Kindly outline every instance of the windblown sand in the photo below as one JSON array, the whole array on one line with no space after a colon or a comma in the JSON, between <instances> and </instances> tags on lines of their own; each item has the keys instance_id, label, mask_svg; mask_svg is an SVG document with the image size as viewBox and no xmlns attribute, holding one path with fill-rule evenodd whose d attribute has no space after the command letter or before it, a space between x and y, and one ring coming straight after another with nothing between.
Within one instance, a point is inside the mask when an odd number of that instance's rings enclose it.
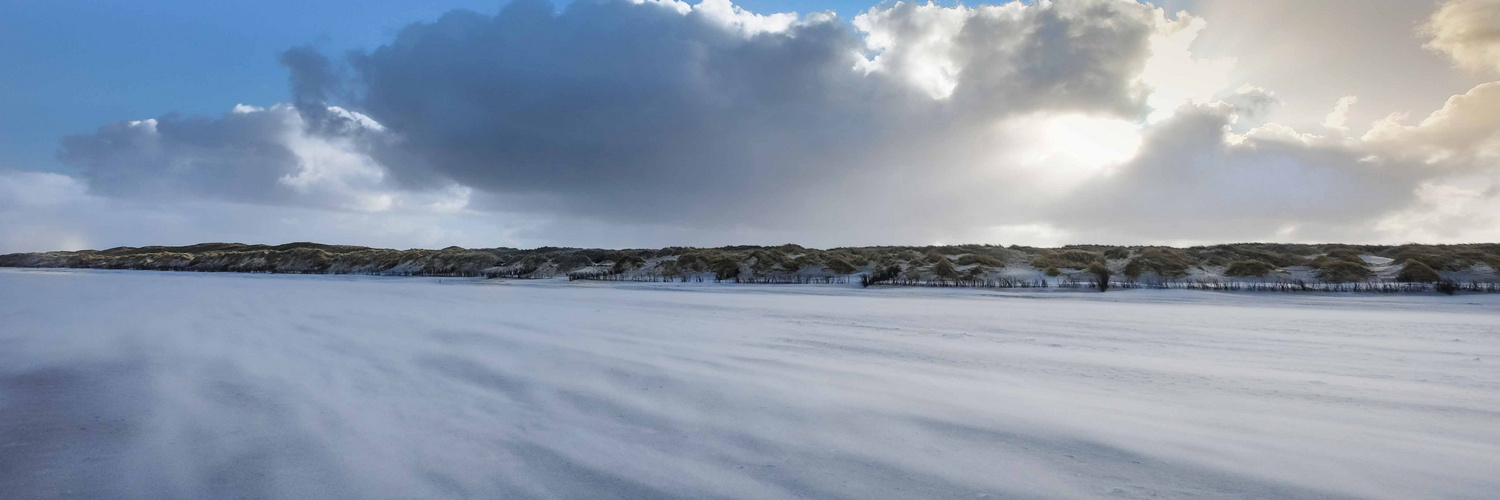
<instances>
[{"instance_id":1,"label":"windblown sand","mask_svg":"<svg viewBox=\"0 0 1500 500\"><path fill-rule=\"evenodd\" d=\"M1097 293L691 284L620 284L356 277L32 270L0 272L0 497L7 498L1075 498L1496 498L1500 485L1500 296L1225 293L1143 290Z\"/></svg>"}]
</instances>

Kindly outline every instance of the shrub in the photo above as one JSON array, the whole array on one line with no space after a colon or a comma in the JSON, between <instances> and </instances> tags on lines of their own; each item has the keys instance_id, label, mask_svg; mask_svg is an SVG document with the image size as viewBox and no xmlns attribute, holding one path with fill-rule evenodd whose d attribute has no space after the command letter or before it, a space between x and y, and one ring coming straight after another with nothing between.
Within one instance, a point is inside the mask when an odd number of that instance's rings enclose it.
<instances>
[{"instance_id":1,"label":"shrub","mask_svg":"<svg viewBox=\"0 0 1500 500\"><path fill-rule=\"evenodd\" d=\"M1097 261L1102 258L1102 253L1084 250L1071 249L1062 251L1060 256L1067 261L1078 263L1088 263Z\"/></svg>"},{"instance_id":2,"label":"shrub","mask_svg":"<svg viewBox=\"0 0 1500 500\"><path fill-rule=\"evenodd\" d=\"M1348 249L1341 248L1331 251L1324 255L1315 258L1307 264L1320 271L1320 280L1337 283L1367 280L1371 274L1366 263L1359 257L1358 253Z\"/></svg>"},{"instance_id":3,"label":"shrub","mask_svg":"<svg viewBox=\"0 0 1500 500\"><path fill-rule=\"evenodd\" d=\"M709 266L718 280L726 280L735 278L739 276L741 272L740 261L728 255L724 255L715 259Z\"/></svg>"},{"instance_id":4,"label":"shrub","mask_svg":"<svg viewBox=\"0 0 1500 500\"><path fill-rule=\"evenodd\" d=\"M856 254L843 250L835 252L830 252L827 256L830 269L833 269L832 265L833 261L838 260L848 265L851 270L847 272L840 272L840 274L849 274L855 272L851 269L856 269L860 266L868 262L868 259L861 255Z\"/></svg>"},{"instance_id":5,"label":"shrub","mask_svg":"<svg viewBox=\"0 0 1500 500\"><path fill-rule=\"evenodd\" d=\"M678 268L682 270L688 270L696 272L702 272L707 270L709 259L700 253L683 253L675 261Z\"/></svg>"},{"instance_id":6,"label":"shrub","mask_svg":"<svg viewBox=\"0 0 1500 500\"><path fill-rule=\"evenodd\" d=\"M572 253L562 256L556 262L558 271L565 272L594 264L588 257L581 254Z\"/></svg>"},{"instance_id":7,"label":"shrub","mask_svg":"<svg viewBox=\"0 0 1500 500\"><path fill-rule=\"evenodd\" d=\"M1055 268L1048 268L1044 271L1047 277L1054 277L1060 276L1061 273L1059 269Z\"/></svg>"},{"instance_id":8,"label":"shrub","mask_svg":"<svg viewBox=\"0 0 1500 500\"><path fill-rule=\"evenodd\" d=\"M752 268L755 273L760 274L764 274L778 267L784 269L794 271L792 262L786 255L778 251L773 250L767 251L758 250L753 252L749 255L753 260Z\"/></svg>"},{"instance_id":9,"label":"shrub","mask_svg":"<svg viewBox=\"0 0 1500 500\"><path fill-rule=\"evenodd\" d=\"M1087 271L1096 279L1098 290L1102 292L1107 291L1112 272L1107 266L1101 263L1095 262L1088 267Z\"/></svg>"},{"instance_id":10,"label":"shrub","mask_svg":"<svg viewBox=\"0 0 1500 500\"><path fill-rule=\"evenodd\" d=\"M806 248L796 244L788 243L773 248L775 250L787 254L802 254L808 251Z\"/></svg>"},{"instance_id":11,"label":"shrub","mask_svg":"<svg viewBox=\"0 0 1500 500\"><path fill-rule=\"evenodd\" d=\"M854 265L844 259L839 257L828 259L826 265L829 269L838 274L853 274L857 269Z\"/></svg>"},{"instance_id":12,"label":"shrub","mask_svg":"<svg viewBox=\"0 0 1500 500\"><path fill-rule=\"evenodd\" d=\"M902 269L898 266L892 266L884 268L872 270L871 274L861 276L861 282L862 286L869 286L875 284L892 280L901 275Z\"/></svg>"},{"instance_id":13,"label":"shrub","mask_svg":"<svg viewBox=\"0 0 1500 500\"><path fill-rule=\"evenodd\" d=\"M1434 286L1434 290L1449 295L1454 295L1459 289L1459 285L1457 282L1450 280L1443 280L1438 282Z\"/></svg>"},{"instance_id":14,"label":"shrub","mask_svg":"<svg viewBox=\"0 0 1500 500\"><path fill-rule=\"evenodd\" d=\"M1260 260L1238 260L1230 263L1224 273L1228 276L1241 277L1264 276L1270 274L1278 268L1271 263Z\"/></svg>"},{"instance_id":15,"label":"shrub","mask_svg":"<svg viewBox=\"0 0 1500 500\"><path fill-rule=\"evenodd\" d=\"M1404 282L1421 282L1425 283L1442 281L1442 279L1438 272L1433 269L1429 266L1418 260L1408 260L1398 274L1396 280Z\"/></svg>"},{"instance_id":16,"label":"shrub","mask_svg":"<svg viewBox=\"0 0 1500 500\"><path fill-rule=\"evenodd\" d=\"M684 274L684 268L682 268L676 260L665 260L658 263L655 269L658 274L666 276L678 276Z\"/></svg>"},{"instance_id":17,"label":"shrub","mask_svg":"<svg viewBox=\"0 0 1500 500\"><path fill-rule=\"evenodd\" d=\"M1194 254L1201 260L1212 265L1227 265L1239 260L1257 260L1267 262L1278 268L1302 265L1307 260L1300 254L1317 252L1311 245L1262 244L1256 243L1242 243L1240 244L1229 244L1195 248Z\"/></svg>"},{"instance_id":18,"label":"shrub","mask_svg":"<svg viewBox=\"0 0 1500 500\"><path fill-rule=\"evenodd\" d=\"M951 261L944 257L943 257L938 260L934 266L934 274L941 279L952 279L957 278L958 272Z\"/></svg>"},{"instance_id":19,"label":"shrub","mask_svg":"<svg viewBox=\"0 0 1500 500\"><path fill-rule=\"evenodd\" d=\"M1300 255L1295 254L1270 251L1251 251L1245 253L1257 260L1262 260L1270 263L1278 267L1287 267L1299 265L1305 262L1306 258Z\"/></svg>"},{"instance_id":20,"label":"shrub","mask_svg":"<svg viewBox=\"0 0 1500 500\"><path fill-rule=\"evenodd\" d=\"M876 258L872 268L885 268L895 266L900 267L903 263L897 254L884 254Z\"/></svg>"},{"instance_id":21,"label":"shrub","mask_svg":"<svg viewBox=\"0 0 1500 500\"><path fill-rule=\"evenodd\" d=\"M1439 254L1423 248L1410 248L1399 251L1394 258L1393 263L1398 264L1402 264L1412 261L1418 261L1432 268L1441 268L1448 261L1445 257Z\"/></svg>"},{"instance_id":22,"label":"shrub","mask_svg":"<svg viewBox=\"0 0 1500 500\"><path fill-rule=\"evenodd\" d=\"M1360 253L1350 248L1337 248L1327 252L1326 256L1333 258L1353 262L1363 262Z\"/></svg>"},{"instance_id":23,"label":"shrub","mask_svg":"<svg viewBox=\"0 0 1500 500\"><path fill-rule=\"evenodd\" d=\"M976 280L980 279L991 270L984 265L978 265L968 269L964 273L965 279Z\"/></svg>"},{"instance_id":24,"label":"shrub","mask_svg":"<svg viewBox=\"0 0 1500 500\"><path fill-rule=\"evenodd\" d=\"M611 271L617 274L626 272L639 267L646 262L638 255L626 253L622 253L617 256Z\"/></svg>"},{"instance_id":25,"label":"shrub","mask_svg":"<svg viewBox=\"0 0 1500 500\"><path fill-rule=\"evenodd\" d=\"M985 253L1003 262L1009 259L1011 253L1004 248L997 246L985 246Z\"/></svg>"},{"instance_id":26,"label":"shrub","mask_svg":"<svg viewBox=\"0 0 1500 500\"><path fill-rule=\"evenodd\" d=\"M1419 261L1435 270L1462 271L1481 263L1487 264L1494 268L1500 269L1500 255L1496 255L1497 249L1490 245L1409 245L1399 247L1393 262L1400 265L1410 261Z\"/></svg>"},{"instance_id":27,"label":"shrub","mask_svg":"<svg viewBox=\"0 0 1500 500\"><path fill-rule=\"evenodd\" d=\"M1320 272L1319 276L1323 281L1333 283L1341 283L1359 281L1363 281L1369 278L1371 274L1367 266L1363 263L1356 263L1346 260L1331 260L1321 264L1319 268Z\"/></svg>"},{"instance_id":28,"label":"shrub","mask_svg":"<svg viewBox=\"0 0 1500 500\"><path fill-rule=\"evenodd\" d=\"M995 267L1005 267L1004 261L989 255L979 254L968 254L961 256L956 263L961 266L973 265L977 264L982 266Z\"/></svg>"},{"instance_id":29,"label":"shrub","mask_svg":"<svg viewBox=\"0 0 1500 500\"><path fill-rule=\"evenodd\" d=\"M1130 255L1130 250L1125 247L1112 247L1104 252L1104 257L1108 259L1127 259Z\"/></svg>"},{"instance_id":30,"label":"shrub","mask_svg":"<svg viewBox=\"0 0 1500 500\"><path fill-rule=\"evenodd\" d=\"M1187 275L1192 262L1187 253L1179 249L1164 247L1148 247L1140 250L1139 254L1128 262L1124 270L1125 275L1134 280L1146 272L1151 272L1163 279L1173 279Z\"/></svg>"},{"instance_id":31,"label":"shrub","mask_svg":"<svg viewBox=\"0 0 1500 500\"><path fill-rule=\"evenodd\" d=\"M1092 263L1103 260L1103 254L1085 250L1069 249L1061 251L1055 251L1043 250L1038 252L1032 261L1032 265L1037 268L1060 268L1085 269Z\"/></svg>"},{"instance_id":32,"label":"shrub","mask_svg":"<svg viewBox=\"0 0 1500 500\"><path fill-rule=\"evenodd\" d=\"M789 271L795 272L803 268L819 266L823 264L816 255L810 254L803 254L796 258L789 261L788 266Z\"/></svg>"}]
</instances>

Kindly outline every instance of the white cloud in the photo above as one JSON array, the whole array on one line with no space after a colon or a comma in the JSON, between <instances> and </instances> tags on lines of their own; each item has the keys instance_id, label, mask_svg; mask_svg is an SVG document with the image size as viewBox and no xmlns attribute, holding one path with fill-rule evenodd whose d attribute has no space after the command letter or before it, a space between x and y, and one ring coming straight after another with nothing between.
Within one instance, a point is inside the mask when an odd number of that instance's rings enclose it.
<instances>
[{"instance_id":1,"label":"white cloud","mask_svg":"<svg viewBox=\"0 0 1500 500\"><path fill-rule=\"evenodd\" d=\"M629 0L631 3L639 5L644 4L650 4L669 9L683 15L690 13L693 9L692 5L688 3L676 0Z\"/></svg>"},{"instance_id":2,"label":"white cloud","mask_svg":"<svg viewBox=\"0 0 1500 500\"><path fill-rule=\"evenodd\" d=\"M1451 96L1441 109L1433 112L1416 125L1404 125L1405 114L1395 114L1376 122L1361 140L1371 143L1387 154L1422 154L1430 161L1454 160L1459 161L1493 160L1500 157L1500 81L1478 85L1464 94Z\"/></svg>"},{"instance_id":3,"label":"white cloud","mask_svg":"<svg viewBox=\"0 0 1500 500\"><path fill-rule=\"evenodd\" d=\"M1305 146L1310 146L1322 141L1326 137L1315 134L1302 132L1280 123L1270 122L1255 127L1242 134L1226 134L1225 142L1230 145L1253 148L1256 141L1270 141L1284 143L1296 143Z\"/></svg>"},{"instance_id":4,"label":"white cloud","mask_svg":"<svg viewBox=\"0 0 1500 500\"><path fill-rule=\"evenodd\" d=\"M747 36L751 36L767 33L785 33L798 19L798 15L794 12L763 15L747 11L727 0L703 0L696 5L692 7L692 12L700 13L713 20L734 29Z\"/></svg>"},{"instance_id":5,"label":"white cloud","mask_svg":"<svg viewBox=\"0 0 1500 500\"><path fill-rule=\"evenodd\" d=\"M1448 0L1440 5L1421 30L1431 38L1425 47L1444 53L1460 66L1476 70L1500 71L1500 0Z\"/></svg>"},{"instance_id":6,"label":"white cloud","mask_svg":"<svg viewBox=\"0 0 1500 500\"><path fill-rule=\"evenodd\" d=\"M265 111L265 108L240 103L235 105L230 112L237 114L245 114Z\"/></svg>"},{"instance_id":7,"label":"white cloud","mask_svg":"<svg viewBox=\"0 0 1500 500\"><path fill-rule=\"evenodd\" d=\"M1489 171L1443 178L1425 182L1416 189L1416 202L1406 209L1389 214L1378 221L1374 228L1391 241L1411 241L1443 243L1485 242L1500 241L1500 170L1493 169Z\"/></svg>"},{"instance_id":8,"label":"white cloud","mask_svg":"<svg viewBox=\"0 0 1500 500\"><path fill-rule=\"evenodd\" d=\"M922 4L898 2L888 8L874 8L855 17L852 24L863 32L866 49L874 54L861 68L866 72L885 71L897 75L911 85L925 92L936 100L950 97L958 84L958 77L963 68L960 58L959 34L972 17L982 15L1019 21L1023 9L1017 4L971 8L961 5L952 8L939 6L932 3Z\"/></svg>"},{"instance_id":9,"label":"white cloud","mask_svg":"<svg viewBox=\"0 0 1500 500\"><path fill-rule=\"evenodd\" d=\"M1342 132L1348 131L1348 115L1350 107L1358 101L1357 96L1342 96L1337 102L1334 108L1323 120L1322 125L1326 128Z\"/></svg>"}]
</instances>

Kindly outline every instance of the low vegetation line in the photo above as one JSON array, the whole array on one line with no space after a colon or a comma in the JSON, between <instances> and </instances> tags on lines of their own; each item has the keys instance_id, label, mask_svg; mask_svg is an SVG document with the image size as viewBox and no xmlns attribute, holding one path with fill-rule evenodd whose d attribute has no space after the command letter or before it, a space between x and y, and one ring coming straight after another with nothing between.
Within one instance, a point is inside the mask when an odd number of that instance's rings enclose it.
<instances>
[{"instance_id":1,"label":"low vegetation line","mask_svg":"<svg viewBox=\"0 0 1500 500\"><path fill-rule=\"evenodd\" d=\"M1145 282L1129 281L1109 281L1106 289L1142 289L1268 292L1347 292L1370 293L1407 293L1434 292L1450 294L1461 292L1490 293L1500 293L1500 283L1495 282L1457 281L1441 281L1432 283L1404 282L1390 280L1365 282L1331 283L1300 281L1281 281L1259 282L1195 280ZM1000 289L1023 288L1100 289L1100 282L1091 280L1063 280L1050 284L1044 280L1027 281L1023 280L929 280L921 281L895 280L875 282L865 278L861 280L864 286L996 288Z\"/></svg>"},{"instance_id":2,"label":"low vegetation line","mask_svg":"<svg viewBox=\"0 0 1500 500\"><path fill-rule=\"evenodd\" d=\"M570 280L613 282L702 282L768 284L847 284L905 286L1004 288L1181 289L1242 291L1461 292L1495 292L1500 283L1500 244L1390 245L1243 243L1189 247L1090 245L1071 245L1053 248L980 244L952 245L846 247L819 249L790 244L776 246L668 247L658 249L534 248L459 248L398 250L301 242L274 246L233 243L208 243L178 247L152 246L0 255L0 267L127 269L172 271L470 277L505 279L549 279L565 276Z\"/></svg>"}]
</instances>

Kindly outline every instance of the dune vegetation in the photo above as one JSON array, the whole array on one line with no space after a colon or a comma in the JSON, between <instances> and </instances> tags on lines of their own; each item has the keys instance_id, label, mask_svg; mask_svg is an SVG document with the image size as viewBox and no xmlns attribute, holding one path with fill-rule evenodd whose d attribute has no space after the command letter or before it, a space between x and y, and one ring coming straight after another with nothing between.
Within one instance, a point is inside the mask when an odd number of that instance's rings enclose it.
<instances>
[{"instance_id":1,"label":"dune vegetation","mask_svg":"<svg viewBox=\"0 0 1500 500\"><path fill-rule=\"evenodd\" d=\"M273 246L232 243L207 243L180 247L154 246L0 255L0 267L98 268L171 271L452 276L642 280L703 280L749 282L804 283L817 276L825 282L847 282L849 276L862 275L865 283L977 286L1000 284L1072 283L1080 287L1100 287L1100 279L1128 288L1144 283L1196 283L1208 280L1246 280L1336 284L1380 282L1404 283L1471 282L1500 282L1500 244L1422 245L1365 245L1246 243L1191 247L1078 245L1049 248L989 245L883 246L818 249L791 244L777 246L669 247L654 249L614 249L543 247L530 249L504 248L387 249L299 242Z\"/></svg>"}]
</instances>

